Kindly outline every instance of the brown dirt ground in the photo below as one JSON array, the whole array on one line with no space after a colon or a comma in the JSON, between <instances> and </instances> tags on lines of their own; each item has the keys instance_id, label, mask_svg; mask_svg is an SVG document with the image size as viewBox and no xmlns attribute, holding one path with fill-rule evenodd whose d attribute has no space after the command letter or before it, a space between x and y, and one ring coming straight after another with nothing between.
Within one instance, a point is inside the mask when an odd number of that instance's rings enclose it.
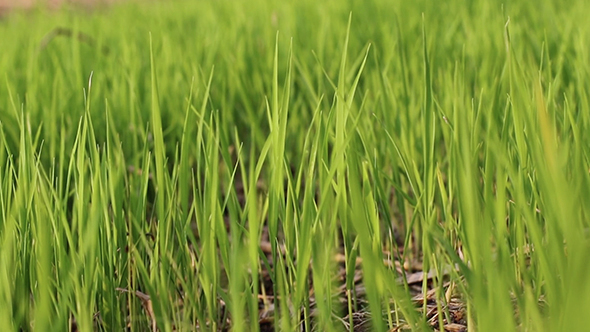
<instances>
[{"instance_id":1,"label":"brown dirt ground","mask_svg":"<svg viewBox=\"0 0 590 332\"><path fill-rule=\"evenodd\" d=\"M112 3L124 1L125 0L0 0L0 14L5 14L14 9L23 10L29 9L33 8L37 6L45 6L52 9L56 9L65 4L74 4L83 6L87 7L91 7L97 5L113 4Z\"/></svg>"}]
</instances>

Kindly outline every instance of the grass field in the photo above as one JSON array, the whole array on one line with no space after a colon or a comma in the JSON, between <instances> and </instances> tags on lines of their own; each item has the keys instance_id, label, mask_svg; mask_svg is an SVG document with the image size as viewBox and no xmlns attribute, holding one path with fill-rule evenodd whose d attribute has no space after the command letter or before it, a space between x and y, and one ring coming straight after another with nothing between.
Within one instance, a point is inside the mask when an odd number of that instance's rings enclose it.
<instances>
[{"instance_id":1,"label":"grass field","mask_svg":"<svg viewBox=\"0 0 590 332\"><path fill-rule=\"evenodd\" d=\"M583 0L553 1L331 1L201 1L130 2L90 8L13 11L0 20L0 330L5 331L347 331L586 331L590 307L590 35L589 4Z\"/></svg>"}]
</instances>

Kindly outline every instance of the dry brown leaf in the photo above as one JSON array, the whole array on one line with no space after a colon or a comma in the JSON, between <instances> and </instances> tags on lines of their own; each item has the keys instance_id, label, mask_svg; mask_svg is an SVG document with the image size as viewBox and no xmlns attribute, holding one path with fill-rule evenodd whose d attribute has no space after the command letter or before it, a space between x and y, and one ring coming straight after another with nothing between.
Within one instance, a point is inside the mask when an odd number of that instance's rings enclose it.
<instances>
[{"instance_id":1,"label":"dry brown leaf","mask_svg":"<svg viewBox=\"0 0 590 332\"><path fill-rule=\"evenodd\" d=\"M149 317L152 324L152 330L153 332L157 331L157 327L155 315L153 311L153 308L151 299L149 295L137 290L136 289L135 294L141 301L145 311L146 311ZM122 292L126 293L130 293L130 291L126 289L122 288L116 288L116 290Z\"/></svg>"}]
</instances>

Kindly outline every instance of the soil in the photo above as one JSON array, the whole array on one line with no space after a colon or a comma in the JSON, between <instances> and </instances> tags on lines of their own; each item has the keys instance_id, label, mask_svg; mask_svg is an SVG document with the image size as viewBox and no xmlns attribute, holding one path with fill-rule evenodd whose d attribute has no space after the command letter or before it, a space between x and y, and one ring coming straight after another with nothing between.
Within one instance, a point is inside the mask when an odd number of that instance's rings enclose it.
<instances>
[{"instance_id":1,"label":"soil","mask_svg":"<svg viewBox=\"0 0 590 332\"><path fill-rule=\"evenodd\" d=\"M6 14L12 10L25 10L34 8L40 6L45 6L51 9L56 9L61 6L71 4L80 5L84 7L92 7L98 5L106 5L118 2L125 1L123 0L0 0L0 15Z\"/></svg>"}]
</instances>

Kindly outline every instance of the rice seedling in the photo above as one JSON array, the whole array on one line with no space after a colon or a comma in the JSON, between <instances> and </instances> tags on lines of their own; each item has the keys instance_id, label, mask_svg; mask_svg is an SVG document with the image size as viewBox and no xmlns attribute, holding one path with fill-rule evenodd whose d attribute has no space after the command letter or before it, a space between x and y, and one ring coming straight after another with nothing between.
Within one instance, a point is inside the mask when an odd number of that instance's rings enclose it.
<instances>
[{"instance_id":1,"label":"rice seedling","mask_svg":"<svg viewBox=\"0 0 590 332\"><path fill-rule=\"evenodd\" d=\"M107 7L15 10L0 18L0 72L0 306L0 328L4 331L226 331L424 331L539 331L585 330L584 314L590 309L590 289L586 284L590 243L587 201L590 195L589 127L590 27L584 18L589 5L582 1L495 2L310 1L276 3L267 1L184 1L122 2Z\"/></svg>"}]
</instances>

